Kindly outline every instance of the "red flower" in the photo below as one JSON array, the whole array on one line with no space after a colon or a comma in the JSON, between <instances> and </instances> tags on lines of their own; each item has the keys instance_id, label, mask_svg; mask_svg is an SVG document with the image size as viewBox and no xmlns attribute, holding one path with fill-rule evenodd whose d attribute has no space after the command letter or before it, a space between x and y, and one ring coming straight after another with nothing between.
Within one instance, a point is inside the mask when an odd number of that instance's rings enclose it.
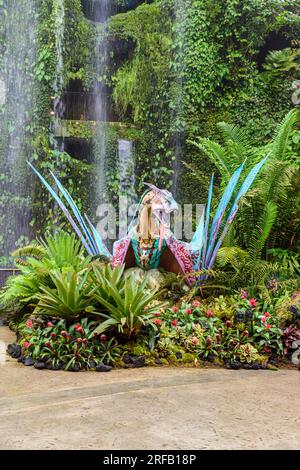
<instances>
[{"instance_id":1,"label":"red flower","mask_svg":"<svg viewBox=\"0 0 300 470\"><path fill-rule=\"evenodd\" d=\"M50 321L47 322L47 327L53 327L54 326L52 322Z\"/></svg>"},{"instance_id":2,"label":"red flower","mask_svg":"<svg viewBox=\"0 0 300 470\"><path fill-rule=\"evenodd\" d=\"M172 326L176 327L178 323L178 320L177 319L173 319L171 322Z\"/></svg>"},{"instance_id":3,"label":"red flower","mask_svg":"<svg viewBox=\"0 0 300 470\"><path fill-rule=\"evenodd\" d=\"M86 338L85 338L81 341L85 344L89 343L88 342L88 339Z\"/></svg>"},{"instance_id":4,"label":"red flower","mask_svg":"<svg viewBox=\"0 0 300 470\"><path fill-rule=\"evenodd\" d=\"M100 339L101 342L106 342L107 340L107 336L105 334L101 334Z\"/></svg>"},{"instance_id":5,"label":"red flower","mask_svg":"<svg viewBox=\"0 0 300 470\"><path fill-rule=\"evenodd\" d=\"M67 336L67 331L63 330L62 329L61 334L64 338L65 337Z\"/></svg>"},{"instance_id":6,"label":"red flower","mask_svg":"<svg viewBox=\"0 0 300 470\"><path fill-rule=\"evenodd\" d=\"M270 317L270 313L266 311L264 314L264 315L266 318Z\"/></svg>"},{"instance_id":7,"label":"red flower","mask_svg":"<svg viewBox=\"0 0 300 470\"><path fill-rule=\"evenodd\" d=\"M232 338L229 342L230 346L233 347L234 345L234 341Z\"/></svg>"},{"instance_id":8,"label":"red flower","mask_svg":"<svg viewBox=\"0 0 300 470\"><path fill-rule=\"evenodd\" d=\"M158 317L162 314L160 312L156 312L155 311L154 316Z\"/></svg>"},{"instance_id":9,"label":"red flower","mask_svg":"<svg viewBox=\"0 0 300 470\"><path fill-rule=\"evenodd\" d=\"M28 328L32 328L33 324L33 320L32 319L28 319L26 323L26 327Z\"/></svg>"},{"instance_id":10,"label":"red flower","mask_svg":"<svg viewBox=\"0 0 300 470\"><path fill-rule=\"evenodd\" d=\"M172 309L174 313L177 313L179 309L177 308L179 307L174 306Z\"/></svg>"},{"instance_id":11,"label":"red flower","mask_svg":"<svg viewBox=\"0 0 300 470\"><path fill-rule=\"evenodd\" d=\"M265 353L270 353L271 351L270 347L266 346L265 346L263 350Z\"/></svg>"},{"instance_id":12,"label":"red flower","mask_svg":"<svg viewBox=\"0 0 300 470\"><path fill-rule=\"evenodd\" d=\"M225 325L228 329L229 328L232 326L232 322L229 320L228 319L225 323Z\"/></svg>"},{"instance_id":13,"label":"red flower","mask_svg":"<svg viewBox=\"0 0 300 470\"><path fill-rule=\"evenodd\" d=\"M221 338L221 335L220 334L216 334L216 340L219 342Z\"/></svg>"},{"instance_id":14,"label":"red flower","mask_svg":"<svg viewBox=\"0 0 300 470\"><path fill-rule=\"evenodd\" d=\"M198 300L194 300L193 303L193 307L196 308L200 307L201 304L200 303Z\"/></svg>"},{"instance_id":15,"label":"red flower","mask_svg":"<svg viewBox=\"0 0 300 470\"><path fill-rule=\"evenodd\" d=\"M31 343L27 341L26 340L23 344L23 346L26 350L27 349L31 346Z\"/></svg>"},{"instance_id":16,"label":"red flower","mask_svg":"<svg viewBox=\"0 0 300 470\"><path fill-rule=\"evenodd\" d=\"M54 339L56 337L56 333L52 332L51 334L51 338Z\"/></svg>"},{"instance_id":17,"label":"red flower","mask_svg":"<svg viewBox=\"0 0 300 470\"><path fill-rule=\"evenodd\" d=\"M77 326L76 324L74 328L75 330L76 331L79 333L82 333L83 331L83 329L81 325L80 324L77 324Z\"/></svg>"},{"instance_id":18,"label":"red flower","mask_svg":"<svg viewBox=\"0 0 300 470\"><path fill-rule=\"evenodd\" d=\"M192 344L197 345L199 344L199 339L197 337L193 336L192 339Z\"/></svg>"},{"instance_id":19,"label":"red flower","mask_svg":"<svg viewBox=\"0 0 300 470\"><path fill-rule=\"evenodd\" d=\"M266 318L263 316L261 319L262 323L265 323L266 322Z\"/></svg>"},{"instance_id":20,"label":"red flower","mask_svg":"<svg viewBox=\"0 0 300 470\"><path fill-rule=\"evenodd\" d=\"M154 323L159 326L163 323L162 322L161 320L157 318L158 319L155 319Z\"/></svg>"},{"instance_id":21,"label":"red flower","mask_svg":"<svg viewBox=\"0 0 300 470\"><path fill-rule=\"evenodd\" d=\"M267 330L270 330L271 329L271 325L269 324L266 325Z\"/></svg>"},{"instance_id":22,"label":"red flower","mask_svg":"<svg viewBox=\"0 0 300 470\"><path fill-rule=\"evenodd\" d=\"M208 318L210 318L214 316L214 312L210 309L209 309L205 312L205 316Z\"/></svg>"},{"instance_id":23,"label":"red flower","mask_svg":"<svg viewBox=\"0 0 300 470\"><path fill-rule=\"evenodd\" d=\"M206 343L209 347L212 343L212 339L209 337L207 337L206 342Z\"/></svg>"},{"instance_id":24,"label":"red flower","mask_svg":"<svg viewBox=\"0 0 300 470\"><path fill-rule=\"evenodd\" d=\"M243 336L249 336L249 332L250 331L246 330L243 332Z\"/></svg>"},{"instance_id":25,"label":"red flower","mask_svg":"<svg viewBox=\"0 0 300 470\"><path fill-rule=\"evenodd\" d=\"M186 308L186 314L189 315L193 312L192 311L189 307L187 310Z\"/></svg>"},{"instance_id":26,"label":"red flower","mask_svg":"<svg viewBox=\"0 0 300 470\"><path fill-rule=\"evenodd\" d=\"M47 343L46 341L44 345L49 348L51 348L51 343L48 341Z\"/></svg>"},{"instance_id":27,"label":"red flower","mask_svg":"<svg viewBox=\"0 0 300 470\"><path fill-rule=\"evenodd\" d=\"M222 327L221 329L220 327L218 330L220 334L221 336L223 332L223 331Z\"/></svg>"},{"instance_id":28,"label":"red flower","mask_svg":"<svg viewBox=\"0 0 300 470\"><path fill-rule=\"evenodd\" d=\"M257 300L253 298L252 297L249 301L250 306L253 308L257 307Z\"/></svg>"},{"instance_id":29,"label":"red flower","mask_svg":"<svg viewBox=\"0 0 300 470\"><path fill-rule=\"evenodd\" d=\"M77 343L80 344L83 342L82 338L77 338Z\"/></svg>"}]
</instances>

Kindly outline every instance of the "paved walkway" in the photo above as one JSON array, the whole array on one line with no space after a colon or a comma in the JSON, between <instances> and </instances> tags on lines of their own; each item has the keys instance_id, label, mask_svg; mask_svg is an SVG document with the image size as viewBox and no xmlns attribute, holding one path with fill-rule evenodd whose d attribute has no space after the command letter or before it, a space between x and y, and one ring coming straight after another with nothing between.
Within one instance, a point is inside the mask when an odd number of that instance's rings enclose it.
<instances>
[{"instance_id":1,"label":"paved walkway","mask_svg":"<svg viewBox=\"0 0 300 470\"><path fill-rule=\"evenodd\" d=\"M109 373L83 372L83 373L39 371L31 367L25 367L4 355L4 344L13 340L12 332L0 326L0 449L220 449L300 449L300 373L296 370L266 371L232 371L223 369L175 368L149 368L113 371Z\"/></svg>"}]
</instances>

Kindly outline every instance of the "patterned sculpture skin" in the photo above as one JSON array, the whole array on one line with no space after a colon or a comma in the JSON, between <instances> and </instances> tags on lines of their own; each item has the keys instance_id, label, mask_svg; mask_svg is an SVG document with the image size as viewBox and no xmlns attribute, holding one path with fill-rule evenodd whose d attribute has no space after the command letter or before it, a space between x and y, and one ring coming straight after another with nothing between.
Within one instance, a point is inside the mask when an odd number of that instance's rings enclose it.
<instances>
[{"instance_id":1,"label":"patterned sculpture skin","mask_svg":"<svg viewBox=\"0 0 300 470\"><path fill-rule=\"evenodd\" d=\"M169 191L160 189L151 184L147 184L149 188L142 197L137 210L137 216L129 228L127 236L114 244L113 255L107 249L96 229L87 217L83 218L74 200L55 175L50 171L52 177L62 196L61 198L37 170L29 162L30 166L57 202L90 255L104 257L115 266L125 264L126 268L137 266L145 270L161 267L170 272L183 275L188 283L204 281L206 276L195 274L211 269L215 261L219 249L237 212L240 200L248 191L267 158L266 157L255 165L245 178L243 182L238 186L245 162L233 173L223 193L213 217L211 215L211 209L214 175L211 179L206 207L201 217L200 222L190 243L177 240L170 229L170 214L178 208L177 204L172 195ZM67 207L62 198L66 201L71 211Z\"/></svg>"}]
</instances>

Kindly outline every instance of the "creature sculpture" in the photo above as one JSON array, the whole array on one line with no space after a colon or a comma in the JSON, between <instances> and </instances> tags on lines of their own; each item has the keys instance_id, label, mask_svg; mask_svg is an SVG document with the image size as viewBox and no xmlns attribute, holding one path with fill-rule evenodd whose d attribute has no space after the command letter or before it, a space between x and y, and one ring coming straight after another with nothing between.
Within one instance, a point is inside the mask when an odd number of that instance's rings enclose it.
<instances>
[{"instance_id":1,"label":"creature sculpture","mask_svg":"<svg viewBox=\"0 0 300 470\"><path fill-rule=\"evenodd\" d=\"M151 184L147 184L149 188L143 195L137 210L137 215L130 226L126 237L115 242L112 255L108 250L97 231L86 215L84 219L72 197L54 174L50 172L53 179L62 197L60 197L38 171L29 162L30 166L57 202L86 249L89 255L105 257L114 266L123 265L127 268L136 266L145 270L162 267L167 271L183 275L188 283L192 283L196 279L201 282L205 278L194 276L197 272L211 269L214 263L219 249L237 212L240 199L246 194L267 158L266 157L253 167L236 191L245 162L233 173L223 193L214 215L211 221L211 211L214 177L212 176L209 189L207 204L191 242L187 243L176 239L170 228L170 214L178 209L177 204L172 195L169 191L160 189ZM69 206L71 212L64 203L63 198Z\"/></svg>"}]
</instances>

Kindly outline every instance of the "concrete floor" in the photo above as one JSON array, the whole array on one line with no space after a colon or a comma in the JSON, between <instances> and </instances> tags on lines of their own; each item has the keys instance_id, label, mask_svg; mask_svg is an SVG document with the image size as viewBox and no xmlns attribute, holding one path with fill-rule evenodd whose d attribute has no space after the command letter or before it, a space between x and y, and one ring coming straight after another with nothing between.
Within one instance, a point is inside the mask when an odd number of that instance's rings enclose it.
<instances>
[{"instance_id":1,"label":"concrete floor","mask_svg":"<svg viewBox=\"0 0 300 470\"><path fill-rule=\"evenodd\" d=\"M0 326L0 449L178 449L300 449L300 373L296 370L264 371L232 371L223 369L177 368L150 368L113 371L109 373L88 372L83 373L39 371L31 367L25 367L5 355L5 343L14 341L12 333L6 328Z\"/></svg>"}]
</instances>

